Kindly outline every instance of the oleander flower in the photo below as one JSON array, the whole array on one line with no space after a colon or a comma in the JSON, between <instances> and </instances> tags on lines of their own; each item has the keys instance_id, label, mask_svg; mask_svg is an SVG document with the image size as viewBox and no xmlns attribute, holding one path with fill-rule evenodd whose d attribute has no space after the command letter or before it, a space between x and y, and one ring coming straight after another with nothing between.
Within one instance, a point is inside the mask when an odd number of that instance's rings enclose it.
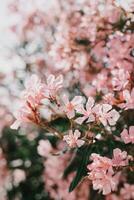
<instances>
[{"instance_id":1,"label":"oleander flower","mask_svg":"<svg viewBox=\"0 0 134 200\"><path fill-rule=\"evenodd\" d=\"M79 117L75 120L78 124L82 124L86 119L86 123L93 122L95 121L95 117L93 109L94 107L95 102L93 98L91 97L89 97L87 102L86 105L86 109L85 109L83 104L82 104L78 107L77 107L76 111L84 116L80 117Z\"/></svg>"},{"instance_id":2,"label":"oleander flower","mask_svg":"<svg viewBox=\"0 0 134 200\"><path fill-rule=\"evenodd\" d=\"M40 120L39 118L39 114L37 110L32 110L29 104L25 104L21 106L15 114L15 118L16 118L15 122L10 126L12 129L18 129L21 125L25 124L33 122L32 123L38 124Z\"/></svg>"},{"instance_id":3,"label":"oleander flower","mask_svg":"<svg viewBox=\"0 0 134 200\"><path fill-rule=\"evenodd\" d=\"M46 93L48 98L53 99L51 100L55 100L57 95L59 91L63 86L63 77L64 76L60 75L57 77L55 77L55 76L51 74L50 76L49 74L49 78L48 76L46 83L47 81L45 88Z\"/></svg>"},{"instance_id":4,"label":"oleander flower","mask_svg":"<svg viewBox=\"0 0 134 200\"><path fill-rule=\"evenodd\" d=\"M24 98L24 101L28 102L31 106L31 107L35 108L39 106L41 104L41 100L45 98L45 94L44 85L38 77L37 75L32 75L25 83L25 89L22 93L21 96L23 100Z\"/></svg>"},{"instance_id":5,"label":"oleander flower","mask_svg":"<svg viewBox=\"0 0 134 200\"><path fill-rule=\"evenodd\" d=\"M67 96L65 95L63 95L62 99L64 103L64 105L62 109L63 109L63 110L66 114L69 119L73 118L75 115L75 111L80 104L82 104L83 99L82 96L75 96L70 102Z\"/></svg>"},{"instance_id":6,"label":"oleander flower","mask_svg":"<svg viewBox=\"0 0 134 200\"><path fill-rule=\"evenodd\" d=\"M89 178L92 179L93 186L94 190L98 190L103 192L101 193L104 195L106 195L117 189L118 180L118 176L116 175L112 175L114 174L110 172L112 171L107 170L109 171L106 174L104 171L100 172L95 171L91 176L89 173Z\"/></svg>"},{"instance_id":7,"label":"oleander flower","mask_svg":"<svg viewBox=\"0 0 134 200\"><path fill-rule=\"evenodd\" d=\"M90 170L94 170L99 169L103 171L107 171L109 169L113 170L112 169L112 160L106 157L103 157L98 154L94 153L92 153L90 158L93 162L89 165L88 166L89 171Z\"/></svg>"},{"instance_id":8,"label":"oleander flower","mask_svg":"<svg viewBox=\"0 0 134 200\"><path fill-rule=\"evenodd\" d=\"M106 126L109 124L109 125L114 126L119 118L120 116L118 112L114 109L111 108L113 107L109 104L103 104L99 106L98 107L98 111L97 109L96 114L103 125Z\"/></svg>"},{"instance_id":9,"label":"oleander flower","mask_svg":"<svg viewBox=\"0 0 134 200\"><path fill-rule=\"evenodd\" d=\"M125 103L121 104L123 105L121 106L127 110L128 109L134 109L134 87L130 93L128 90L124 90L123 93L123 97L125 101Z\"/></svg>"},{"instance_id":10,"label":"oleander flower","mask_svg":"<svg viewBox=\"0 0 134 200\"><path fill-rule=\"evenodd\" d=\"M102 191L103 195L107 195L108 194L112 192L110 191L115 191L117 187L119 177L119 173L115 174L114 173L112 166L112 160L106 157L103 157L95 153L92 153L91 155L91 159L93 162L87 166L87 167L89 171L88 176L91 181L92 179L92 182L94 190L97 190Z\"/></svg>"},{"instance_id":11,"label":"oleander flower","mask_svg":"<svg viewBox=\"0 0 134 200\"><path fill-rule=\"evenodd\" d=\"M118 148L117 148L113 150L113 156L112 160L113 166L118 166L116 167L121 166L126 166L128 163L128 159L127 152L126 151L122 151Z\"/></svg>"},{"instance_id":12,"label":"oleander flower","mask_svg":"<svg viewBox=\"0 0 134 200\"><path fill-rule=\"evenodd\" d=\"M125 144L131 143L134 144L134 126L130 126L129 129L130 130L125 129L122 131L121 136L121 137Z\"/></svg>"},{"instance_id":13,"label":"oleander flower","mask_svg":"<svg viewBox=\"0 0 134 200\"><path fill-rule=\"evenodd\" d=\"M130 76L129 72L123 69L119 69L117 70L113 70L112 73L113 77L112 82L113 87L115 91L119 91L125 88L129 82Z\"/></svg>"},{"instance_id":14,"label":"oleander flower","mask_svg":"<svg viewBox=\"0 0 134 200\"><path fill-rule=\"evenodd\" d=\"M68 135L65 135L63 139L65 141L66 141L70 148L71 146L71 148L78 147L82 147L80 146L84 145L85 141L84 141L81 139L79 139L81 135L82 134L78 131L80 130L76 130L75 129L74 134L72 130L70 130Z\"/></svg>"}]
</instances>

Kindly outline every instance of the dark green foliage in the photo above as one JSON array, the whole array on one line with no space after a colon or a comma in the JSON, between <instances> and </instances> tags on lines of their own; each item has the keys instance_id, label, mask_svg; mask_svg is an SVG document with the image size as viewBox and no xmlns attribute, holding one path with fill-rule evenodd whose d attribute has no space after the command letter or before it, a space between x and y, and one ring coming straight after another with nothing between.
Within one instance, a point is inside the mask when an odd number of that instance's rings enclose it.
<instances>
[{"instance_id":1,"label":"dark green foliage","mask_svg":"<svg viewBox=\"0 0 134 200\"><path fill-rule=\"evenodd\" d=\"M91 153L91 148L88 144L87 146L81 147L79 150L78 148L77 155L80 159L79 164L77 166L77 170L76 175L72 182L71 183L69 188L69 192L73 191L74 189L78 184L85 175L86 177L87 171L87 165L89 161L89 157Z\"/></svg>"},{"instance_id":2,"label":"dark green foliage","mask_svg":"<svg viewBox=\"0 0 134 200\"><path fill-rule=\"evenodd\" d=\"M44 170L43 161L43 159L38 155L37 150L38 141L42 138L41 134L33 140L31 141L28 139L26 135L22 135L17 131L9 130L11 129L7 128L3 131L3 137L2 137L0 142L7 159L9 169L10 169L12 173L16 168L25 170L26 176L26 180L22 182L17 186L12 185L14 186L8 192L8 199L13 200L17 197L21 200L50 200L49 196L45 189L44 183L42 179L42 175ZM15 166L13 165L13 161L18 160L18 159L22 161L19 166Z\"/></svg>"},{"instance_id":3,"label":"dark green foliage","mask_svg":"<svg viewBox=\"0 0 134 200\"><path fill-rule=\"evenodd\" d=\"M61 132L63 132L67 131L70 127L70 123L68 119L66 118L59 118L55 120L50 123L50 125L56 129Z\"/></svg>"}]
</instances>

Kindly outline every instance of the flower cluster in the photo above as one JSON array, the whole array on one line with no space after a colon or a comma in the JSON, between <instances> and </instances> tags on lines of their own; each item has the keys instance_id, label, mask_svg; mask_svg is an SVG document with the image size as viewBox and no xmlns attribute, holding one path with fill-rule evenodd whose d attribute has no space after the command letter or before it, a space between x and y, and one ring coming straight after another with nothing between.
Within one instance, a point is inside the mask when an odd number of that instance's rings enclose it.
<instances>
[{"instance_id":1,"label":"flower cluster","mask_svg":"<svg viewBox=\"0 0 134 200\"><path fill-rule=\"evenodd\" d=\"M128 159L127 152L123 151L123 153L120 149L116 148L118 149L114 149L113 153L113 157L114 158L110 159L106 157L103 157L97 154L93 153L91 156L92 163L88 165L88 169L90 170L89 175L89 179L91 179L93 184L93 188L96 190L103 191L103 194L106 195L110 193L113 191L117 190L117 186L119 181L120 174L119 172L114 170L114 167L127 166L128 164Z\"/></svg>"},{"instance_id":2,"label":"flower cluster","mask_svg":"<svg viewBox=\"0 0 134 200\"><path fill-rule=\"evenodd\" d=\"M39 108L42 104L42 100L46 98L52 100L56 100L56 96L59 90L62 86L62 81L63 83L62 76L60 76L56 78L52 75L51 75L47 78L47 82L46 84L42 84L40 79L35 75L32 75L30 79L26 82L25 87L26 89L22 92L21 97L22 95L22 105L16 115L16 120L12 126L11 127L11 128L16 129L23 123L25 123L32 122L36 124L40 124Z\"/></svg>"},{"instance_id":3,"label":"flower cluster","mask_svg":"<svg viewBox=\"0 0 134 200\"><path fill-rule=\"evenodd\" d=\"M13 182L13 187L9 188L19 187L21 181L27 181L31 173L33 162L36 157L38 166L34 170L39 169L38 173L43 177L46 193L50 195L50 199L68 199L73 200L77 199L84 200L93 199L95 194L95 199L118 200L130 200L134 198L134 183L131 175L133 171L134 117L134 38L133 30L134 26L134 0L63 0L53 0L49 1L43 0L12 0L9 6L10 17L14 19L10 21L10 33L15 39L15 43L11 45L13 50L8 49L7 56L10 72L2 72L0 67L0 95L1 99L0 112L0 144L3 143L3 152L7 153L8 143L5 139L6 135L4 131L8 125L18 137L14 142L9 138L9 143L14 146L13 151L20 150L12 156L7 155L7 163L12 170L16 158L20 161L22 158L22 164L19 169L15 166L12 174ZM15 122L11 125L13 118L12 114L15 110ZM43 199L48 197L42 197L37 195L37 199ZM128 189L129 193L125 194ZM20 197L24 195L19 194Z\"/></svg>"}]
</instances>

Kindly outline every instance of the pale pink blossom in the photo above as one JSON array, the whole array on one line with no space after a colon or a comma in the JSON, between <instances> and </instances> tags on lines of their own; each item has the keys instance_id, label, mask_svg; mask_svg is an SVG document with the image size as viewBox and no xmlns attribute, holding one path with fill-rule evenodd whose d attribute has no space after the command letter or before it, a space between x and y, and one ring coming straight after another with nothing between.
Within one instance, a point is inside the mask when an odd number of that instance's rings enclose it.
<instances>
[{"instance_id":1,"label":"pale pink blossom","mask_svg":"<svg viewBox=\"0 0 134 200\"><path fill-rule=\"evenodd\" d=\"M46 95L47 97L53 100L55 100L56 97L58 92L59 92L59 91L63 86L63 77L64 76L60 75L57 77L55 77L55 76L51 74L47 79L47 83L45 87Z\"/></svg>"},{"instance_id":2,"label":"pale pink blossom","mask_svg":"<svg viewBox=\"0 0 134 200\"><path fill-rule=\"evenodd\" d=\"M124 184L124 188L122 188L120 193L123 200L129 200L134 199L134 184L131 185L126 183Z\"/></svg>"},{"instance_id":3,"label":"pale pink blossom","mask_svg":"<svg viewBox=\"0 0 134 200\"><path fill-rule=\"evenodd\" d=\"M83 99L82 96L75 96L70 102L67 96L65 95L63 95L62 99L64 103L65 106L63 106L63 110L66 114L69 119L73 118L75 115L75 111L80 104L82 104Z\"/></svg>"},{"instance_id":4,"label":"pale pink blossom","mask_svg":"<svg viewBox=\"0 0 134 200\"><path fill-rule=\"evenodd\" d=\"M114 94L112 93L107 93L103 98L105 102L106 103L112 105L113 105L115 101Z\"/></svg>"},{"instance_id":5,"label":"pale pink blossom","mask_svg":"<svg viewBox=\"0 0 134 200\"><path fill-rule=\"evenodd\" d=\"M106 72L105 71L100 73L99 73L95 79L94 79L92 83L94 87L95 87L98 92L103 91L105 89L106 89L107 86L106 81L107 83L108 76Z\"/></svg>"},{"instance_id":6,"label":"pale pink blossom","mask_svg":"<svg viewBox=\"0 0 134 200\"><path fill-rule=\"evenodd\" d=\"M125 101L125 103L121 105L123 108L128 109L134 109L134 87L130 93L128 90L124 90L123 93L123 97Z\"/></svg>"},{"instance_id":7,"label":"pale pink blossom","mask_svg":"<svg viewBox=\"0 0 134 200\"><path fill-rule=\"evenodd\" d=\"M98 154L94 153L92 153L90 158L93 162L89 165L88 164L88 169L91 170L97 170L95 169L99 170L98 169L103 171L107 171L109 169L113 170L112 169L112 160L106 157L103 157Z\"/></svg>"},{"instance_id":8,"label":"pale pink blossom","mask_svg":"<svg viewBox=\"0 0 134 200\"><path fill-rule=\"evenodd\" d=\"M37 148L38 154L44 157L48 157L48 156L52 150L52 147L49 141L50 140L41 140L40 139L39 144Z\"/></svg>"},{"instance_id":9,"label":"pale pink blossom","mask_svg":"<svg viewBox=\"0 0 134 200\"><path fill-rule=\"evenodd\" d=\"M44 86L41 82L41 81L36 75L32 75L28 81L26 81L25 86L26 89L23 91L21 95L22 99L22 104L18 110L15 115L16 121L12 124L11 128L13 129L17 129L21 124L32 122L38 124L39 122L39 111L38 111L40 104L41 106L41 101L45 98L44 87Z\"/></svg>"},{"instance_id":10,"label":"pale pink blossom","mask_svg":"<svg viewBox=\"0 0 134 200\"><path fill-rule=\"evenodd\" d=\"M114 90L119 91L125 88L129 82L130 76L129 72L123 69L115 69L117 70L113 70L112 73L113 77L112 82L112 84L114 88Z\"/></svg>"},{"instance_id":11,"label":"pale pink blossom","mask_svg":"<svg viewBox=\"0 0 134 200\"><path fill-rule=\"evenodd\" d=\"M113 107L109 104L103 104L99 106L98 105L98 110L96 110L96 114L103 125L106 126L109 124L109 125L114 126L119 118L120 116L118 112L114 109L111 108Z\"/></svg>"},{"instance_id":12,"label":"pale pink blossom","mask_svg":"<svg viewBox=\"0 0 134 200\"><path fill-rule=\"evenodd\" d=\"M92 181L94 190L97 190L102 191L103 196L104 195L106 195L117 189L118 179L117 173L116 175L112 175L114 174L110 172L112 171L107 170L109 171L106 173L103 171L100 172L99 170L98 172L96 171L92 174L90 175L89 173L89 177Z\"/></svg>"},{"instance_id":13,"label":"pale pink blossom","mask_svg":"<svg viewBox=\"0 0 134 200\"><path fill-rule=\"evenodd\" d=\"M122 131L121 136L121 137L125 144L131 143L134 144L134 126L130 126L129 129L130 130L125 129Z\"/></svg>"},{"instance_id":14,"label":"pale pink blossom","mask_svg":"<svg viewBox=\"0 0 134 200\"><path fill-rule=\"evenodd\" d=\"M82 117L78 117L75 121L79 124L81 124L86 120L87 120L86 123L93 122L95 121L95 117L93 109L95 102L93 98L91 97L89 97L87 102L86 105L86 109L85 109L83 104L81 104L78 108L77 106L77 110L76 108L77 112L83 115Z\"/></svg>"},{"instance_id":15,"label":"pale pink blossom","mask_svg":"<svg viewBox=\"0 0 134 200\"><path fill-rule=\"evenodd\" d=\"M107 47L107 55L108 53L107 63L109 67L111 70L116 68L117 67L122 70L125 71L133 70L133 61L134 59L131 55L130 57L130 52L132 48L132 43L134 42L134 38L133 34L127 34L129 33L123 34L123 33L119 31L115 31L114 34L109 35L109 39L106 45ZM119 73L117 72L118 70L119 69L115 70L117 79L117 87L119 82L119 87L120 85L119 80L124 84L120 84L123 86L126 81L124 81L125 74L124 73L123 77L124 80L122 82L121 77L118 76ZM120 48L120 52L119 54L119 50ZM114 72L112 71L111 71L112 73Z\"/></svg>"},{"instance_id":16,"label":"pale pink blossom","mask_svg":"<svg viewBox=\"0 0 134 200\"><path fill-rule=\"evenodd\" d=\"M91 155L91 159L93 162L87 166L87 167L89 171L88 176L91 181L92 179L93 188L96 190L102 191L103 194L106 195L110 193L112 192L110 191L115 191L117 187L119 176L119 174L114 175L114 172L112 166L112 160L106 157L103 157L95 153L92 153Z\"/></svg>"},{"instance_id":17,"label":"pale pink blossom","mask_svg":"<svg viewBox=\"0 0 134 200\"><path fill-rule=\"evenodd\" d=\"M128 163L128 156L126 151L122 151L118 148L117 148L113 150L113 156L112 160L113 166L118 166L116 167L122 166L126 166Z\"/></svg>"},{"instance_id":18,"label":"pale pink blossom","mask_svg":"<svg viewBox=\"0 0 134 200\"><path fill-rule=\"evenodd\" d=\"M40 79L39 79L37 75L32 75L29 80L28 79L25 83L25 89L22 93L21 95L22 99L23 99L31 105L31 107L35 108L39 106L41 104L41 100L45 98L44 84L42 84Z\"/></svg>"},{"instance_id":19,"label":"pale pink blossom","mask_svg":"<svg viewBox=\"0 0 134 200\"><path fill-rule=\"evenodd\" d=\"M81 147L85 142L81 139L79 139L81 135L82 134L78 131L80 130L76 130L75 129L74 134L72 130L70 130L68 135L65 135L63 139L65 141L66 141L70 148L71 147L72 148L77 147Z\"/></svg>"},{"instance_id":20,"label":"pale pink blossom","mask_svg":"<svg viewBox=\"0 0 134 200\"><path fill-rule=\"evenodd\" d=\"M15 114L16 121L15 119L15 121L11 126L12 129L17 129L22 125L26 123L28 123L32 122L38 124L40 120L39 119L39 114L37 110L32 110L30 106L28 104L24 104L26 105L21 106Z\"/></svg>"}]
</instances>

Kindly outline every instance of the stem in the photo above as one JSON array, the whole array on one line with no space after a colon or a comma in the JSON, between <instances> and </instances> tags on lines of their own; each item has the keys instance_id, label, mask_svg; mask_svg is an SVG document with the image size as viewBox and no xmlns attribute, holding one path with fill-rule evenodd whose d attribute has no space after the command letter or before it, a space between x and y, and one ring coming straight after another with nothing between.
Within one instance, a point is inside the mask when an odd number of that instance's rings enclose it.
<instances>
[{"instance_id":1,"label":"stem","mask_svg":"<svg viewBox=\"0 0 134 200\"><path fill-rule=\"evenodd\" d=\"M49 123L45 122L43 122L39 124L42 128L47 130L51 132L60 139L63 139L63 137L62 133L53 127L50 127Z\"/></svg>"}]
</instances>

